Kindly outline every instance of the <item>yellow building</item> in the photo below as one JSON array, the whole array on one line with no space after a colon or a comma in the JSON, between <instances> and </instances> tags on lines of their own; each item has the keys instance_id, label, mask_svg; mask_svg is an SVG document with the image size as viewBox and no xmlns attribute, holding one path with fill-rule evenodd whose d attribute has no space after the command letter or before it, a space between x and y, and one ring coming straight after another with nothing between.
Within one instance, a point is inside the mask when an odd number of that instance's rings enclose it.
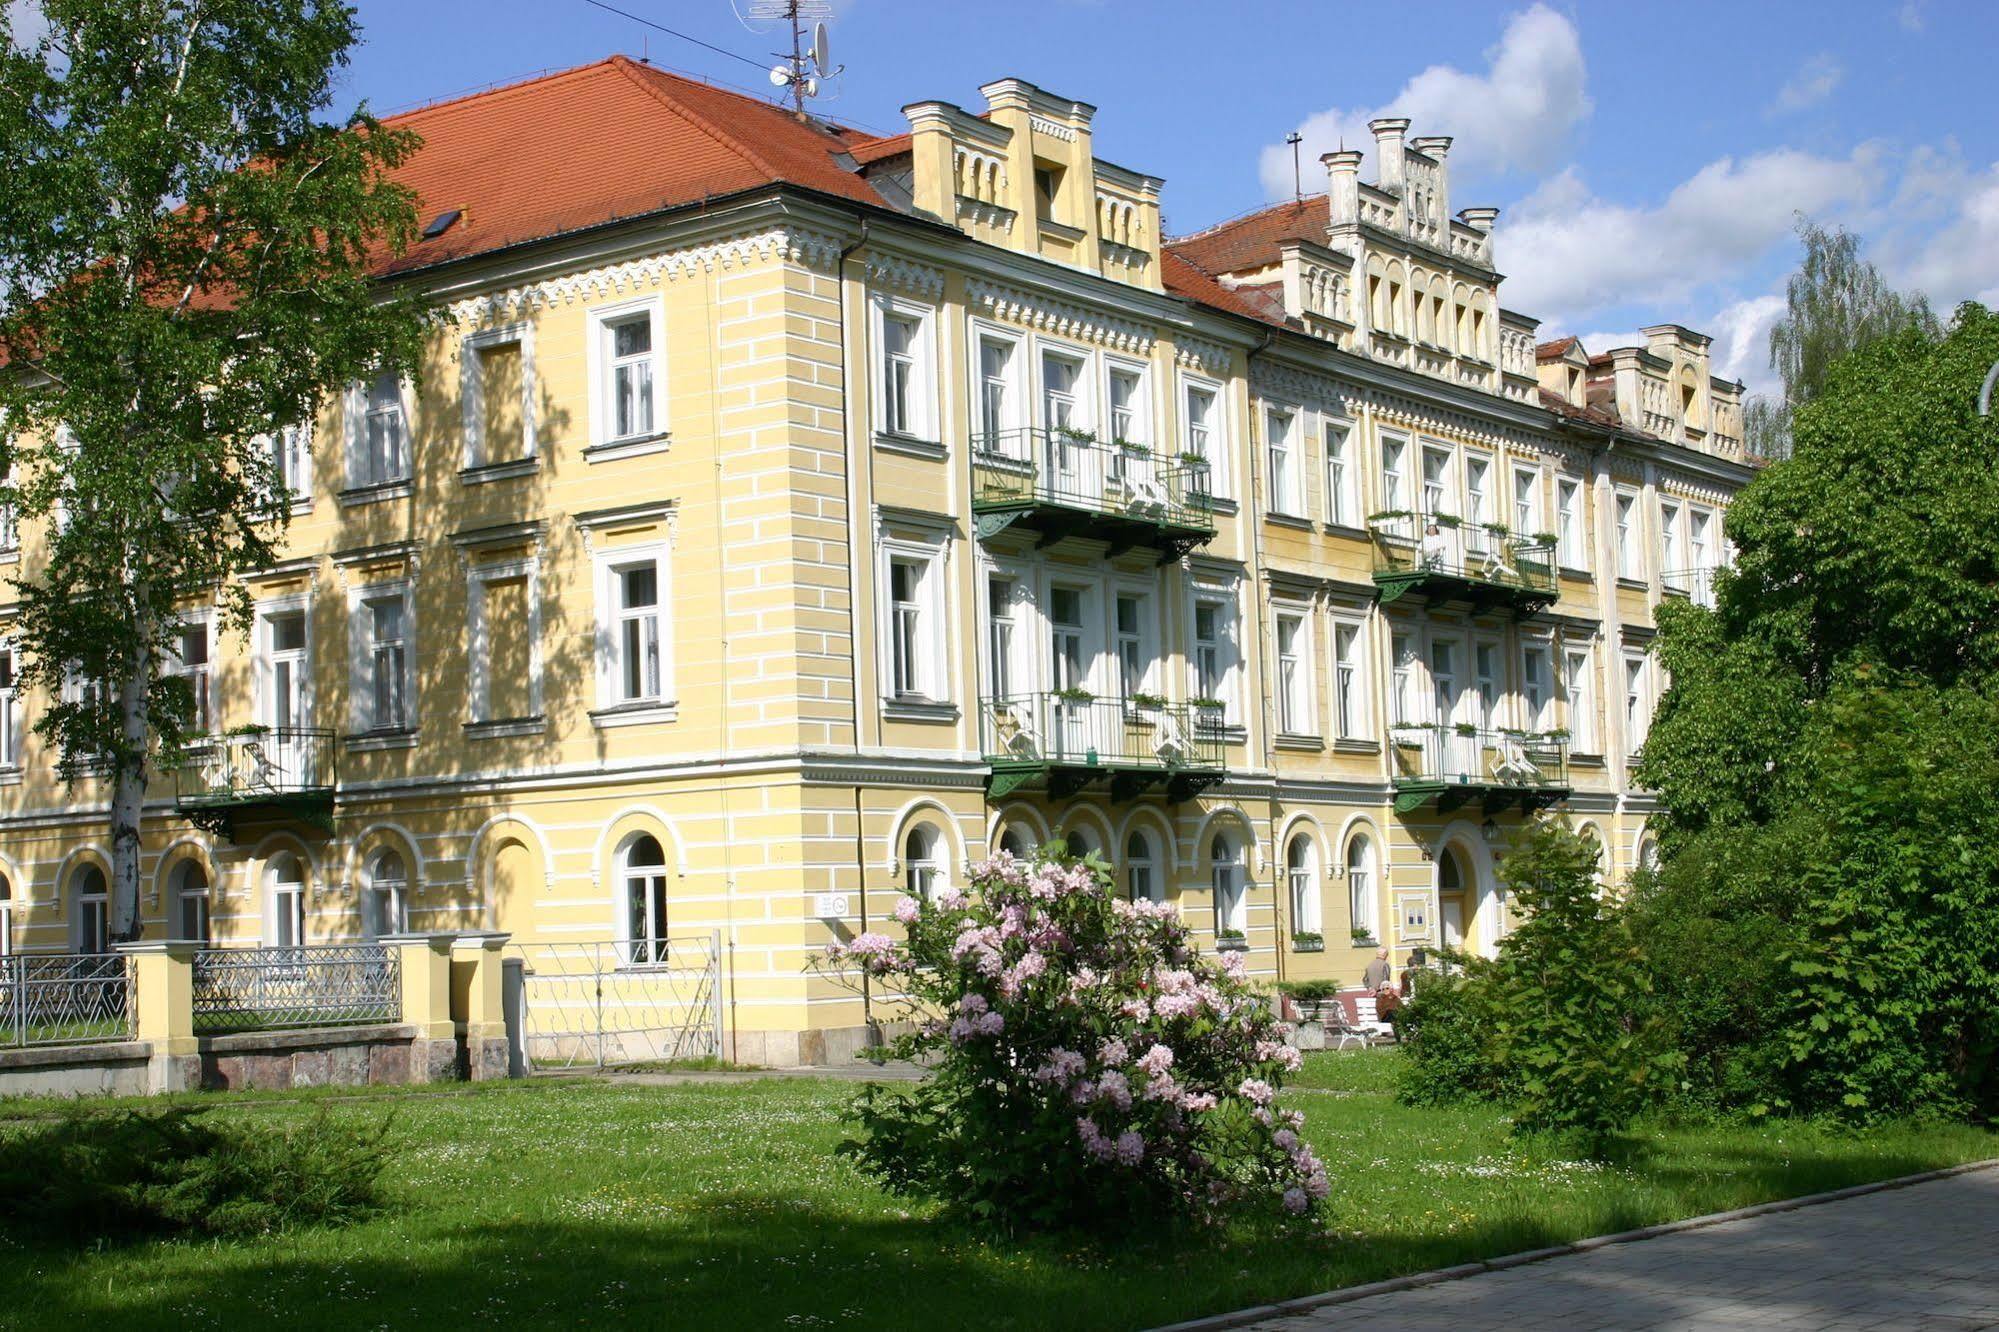
<instances>
[{"instance_id":1,"label":"yellow building","mask_svg":"<svg viewBox=\"0 0 1999 1332\"><path fill-rule=\"evenodd\" d=\"M1095 158L1091 107L1010 79L984 87L985 110L915 102L907 134L875 139L618 58L407 114L426 146L402 175L422 194L425 239L381 276L446 311L418 380L359 383L273 447L298 488L286 559L249 580L257 621L247 641L195 620L184 653L218 740L149 802L141 903L147 937L290 945L413 930L495 929L534 943L604 943L615 970L657 964L667 939L717 940L725 1049L752 1063L844 1058L863 1039L864 1000L806 968L829 940L882 924L897 893L930 891L1002 845L1023 852L1058 837L1115 865L1122 890L1164 898L1270 978L1355 980L1376 947L1492 946L1507 920L1493 865L1525 811L1559 804L1601 839L1613 879L1644 857L1649 798L1627 780L1661 681L1647 650L1661 597L1707 594L1729 496L1745 482L1738 385L1711 377L1706 338L1670 324L1596 357L1498 305L1492 209L1449 210L1446 138L1406 139L1407 121L1376 121L1380 182L1361 183L1358 152L1327 155L1327 192L1170 242L1160 234L1160 180ZM31 726L38 701L0 691L0 938L11 951L102 950L105 789L63 790ZM39 545L28 529L11 555L31 577Z\"/></svg>"}]
</instances>

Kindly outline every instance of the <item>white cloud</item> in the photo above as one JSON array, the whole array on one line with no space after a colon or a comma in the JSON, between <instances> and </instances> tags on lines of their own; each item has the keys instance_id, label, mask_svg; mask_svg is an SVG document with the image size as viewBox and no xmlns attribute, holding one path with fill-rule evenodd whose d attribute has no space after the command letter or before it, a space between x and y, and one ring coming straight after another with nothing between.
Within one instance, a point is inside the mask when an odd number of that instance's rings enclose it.
<instances>
[{"instance_id":1,"label":"white cloud","mask_svg":"<svg viewBox=\"0 0 1999 1332\"><path fill-rule=\"evenodd\" d=\"M1653 207L1606 202L1590 193L1573 167L1548 181L1504 219L1496 244L1499 265L1509 276L1504 292L1507 305L1570 326L1590 313L1628 304L1682 302L1698 289L1734 278L1738 269L1763 256L1791 232L1796 214L1820 215L1868 200L1879 187L1880 170L1877 151L1865 144L1844 160L1783 149L1743 159L1722 158L1702 168Z\"/></svg>"},{"instance_id":2,"label":"white cloud","mask_svg":"<svg viewBox=\"0 0 1999 1332\"><path fill-rule=\"evenodd\" d=\"M1739 380L1754 386L1769 375L1769 332L1787 308L1785 299L1774 293L1734 302L1713 316L1705 329L1714 339L1711 354L1712 371L1716 376Z\"/></svg>"},{"instance_id":3,"label":"white cloud","mask_svg":"<svg viewBox=\"0 0 1999 1332\"><path fill-rule=\"evenodd\" d=\"M1590 112L1580 38L1571 20L1540 2L1510 18L1497 45L1486 52L1488 67L1481 75L1442 65L1432 66L1415 75L1391 100L1377 108L1332 108L1312 115L1300 126L1307 192L1319 189L1317 157L1342 146L1371 151L1373 139L1366 122L1379 116L1409 116L1412 135L1459 134L1451 152L1454 178L1511 170L1545 172L1564 157L1573 130ZM1260 158L1261 181L1271 198L1288 198L1293 190L1293 154L1286 144L1266 146ZM1363 165L1363 179L1375 178L1373 165Z\"/></svg>"},{"instance_id":4,"label":"white cloud","mask_svg":"<svg viewBox=\"0 0 1999 1332\"><path fill-rule=\"evenodd\" d=\"M34 47L48 32L48 22L37 0L7 0L6 4L13 42L19 48L25 50Z\"/></svg>"},{"instance_id":5,"label":"white cloud","mask_svg":"<svg viewBox=\"0 0 1999 1332\"><path fill-rule=\"evenodd\" d=\"M1889 271L1903 284L1927 293L1940 313L1946 313L1960 301L1971 298L1988 305L1999 304L1999 162L1979 172L1966 174L1954 211L1940 228L1924 238L1913 254L1901 262L1889 261Z\"/></svg>"},{"instance_id":6,"label":"white cloud","mask_svg":"<svg viewBox=\"0 0 1999 1332\"><path fill-rule=\"evenodd\" d=\"M1819 53L1808 58L1779 92L1772 108L1774 112L1792 112L1804 109L1823 101L1835 91L1843 79L1844 69L1838 60L1829 53Z\"/></svg>"},{"instance_id":7,"label":"white cloud","mask_svg":"<svg viewBox=\"0 0 1999 1332\"><path fill-rule=\"evenodd\" d=\"M1897 13L1899 25L1906 31L1919 33L1925 30L1927 23L1924 0L1904 0Z\"/></svg>"}]
</instances>

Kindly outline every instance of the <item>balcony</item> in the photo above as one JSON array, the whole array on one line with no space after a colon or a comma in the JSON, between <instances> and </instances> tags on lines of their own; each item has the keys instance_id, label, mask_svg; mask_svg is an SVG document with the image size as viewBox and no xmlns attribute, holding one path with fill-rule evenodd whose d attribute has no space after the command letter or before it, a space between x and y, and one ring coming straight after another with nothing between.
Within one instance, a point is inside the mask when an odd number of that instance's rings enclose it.
<instances>
[{"instance_id":1,"label":"balcony","mask_svg":"<svg viewBox=\"0 0 1999 1332\"><path fill-rule=\"evenodd\" d=\"M1096 698L1080 691L1033 693L981 700L982 750L990 769L988 796L996 801L1032 783L1044 783L1052 798L1062 799L1097 781L1106 781L1112 798L1125 801L1157 786L1173 801L1183 800L1220 781L1224 773L1223 727L1213 710L1143 698Z\"/></svg>"},{"instance_id":2,"label":"balcony","mask_svg":"<svg viewBox=\"0 0 1999 1332\"><path fill-rule=\"evenodd\" d=\"M1476 613L1504 607L1520 617L1547 608L1560 598L1552 540L1516 538L1497 525L1468 523L1454 517L1397 511L1373 515L1369 521L1375 552L1374 578L1382 603L1392 602L1409 593L1417 592L1434 602L1468 602Z\"/></svg>"},{"instance_id":3,"label":"balcony","mask_svg":"<svg viewBox=\"0 0 1999 1332\"><path fill-rule=\"evenodd\" d=\"M1487 816L1517 805L1524 814L1560 802L1570 794L1566 735L1483 729L1451 724L1400 724L1392 729L1393 784L1396 790L1395 807L1398 813L1413 813L1433 801L1440 815L1478 801Z\"/></svg>"},{"instance_id":4,"label":"balcony","mask_svg":"<svg viewBox=\"0 0 1999 1332\"><path fill-rule=\"evenodd\" d=\"M1710 609L1715 608L1715 568L1704 567L1682 570L1666 571L1661 574L1662 591L1665 595L1688 599L1697 605Z\"/></svg>"},{"instance_id":5,"label":"balcony","mask_svg":"<svg viewBox=\"0 0 1999 1332\"><path fill-rule=\"evenodd\" d=\"M191 756L177 771L176 809L190 822L213 835L233 841L237 821L290 821L304 823L330 836L334 832L335 737L328 729L260 727L218 736Z\"/></svg>"},{"instance_id":6,"label":"balcony","mask_svg":"<svg viewBox=\"0 0 1999 1332\"><path fill-rule=\"evenodd\" d=\"M1214 537L1206 463L1190 460L1171 460L1130 444L1101 442L1088 433L1034 428L985 434L974 440L972 508L979 537L984 540L1014 525L1039 532L1041 547L1075 534L1109 541L1111 557L1138 546L1158 550L1161 564L1177 559Z\"/></svg>"}]
</instances>

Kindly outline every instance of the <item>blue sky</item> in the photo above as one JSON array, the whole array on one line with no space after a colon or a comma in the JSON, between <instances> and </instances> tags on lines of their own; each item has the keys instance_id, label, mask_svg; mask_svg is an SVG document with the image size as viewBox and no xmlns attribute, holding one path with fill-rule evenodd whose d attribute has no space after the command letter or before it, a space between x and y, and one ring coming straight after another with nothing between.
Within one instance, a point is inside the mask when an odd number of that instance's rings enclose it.
<instances>
[{"instance_id":1,"label":"blue sky","mask_svg":"<svg viewBox=\"0 0 1999 1332\"><path fill-rule=\"evenodd\" d=\"M1306 191L1318 189L1317 153L1360 136L1371 115L1409 114L1414 134L1454 134L1452 204L1501 206L1497 245L1504 303L1601 348L1665 319L1713 332L1721 370L1767 385L1765 338L1797 251L1790 227L1798 209L1862 233L1870 256L1900 285L1925 291L1943 309L1968 296L1999 304L1999 124L1989 93L1999 74L1999 6L1967 0L1819 0L1815 3L1357 4L1195 0L1042 0L1025 7L1035 20L994 22L987 6L918 0L836 0L834 57L848 68L817 103L825 114L889 133L902 128L901 105L935 97L977 109L980 83L1013 74L1096 105L1098 155L1165 178L1169 229L1190 232L1291 192L1287 131L1303 129ZM621 51L732 86L770 94L757 68L570 0L358 0L365 35L347 89L382 112ZM780 37L746 31L728 0L610 0L618 6L764 64Z\"/></svg>"}]
</instances>

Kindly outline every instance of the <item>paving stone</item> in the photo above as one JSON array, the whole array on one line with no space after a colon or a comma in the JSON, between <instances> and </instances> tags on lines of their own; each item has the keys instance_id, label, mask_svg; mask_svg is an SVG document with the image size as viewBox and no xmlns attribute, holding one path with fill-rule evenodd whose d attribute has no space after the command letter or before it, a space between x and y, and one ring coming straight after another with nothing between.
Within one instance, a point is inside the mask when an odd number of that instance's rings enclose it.
<instances>
[{"instance_id":1,"label":"paving stone","mask_svg":"<svg viewBox=\"0 0 1999 1332\"><path fill-rule=\"evenodd\" d=\"M1384 1293L1252 1325L1256 1332L1315 1332L1322 1328L1367 1326L1451 1332L1540 1325L1575 1332L1653 1328L1692 1329L1807 1328L1854 1332L1873 1327L1944 1330L1999 1327L1999 1265L1990 1258L1999 1227L1999 1169L1983 1169L1936 1180L1585 1250L1526 1265Z\"/></svg>"}]
</instances>

